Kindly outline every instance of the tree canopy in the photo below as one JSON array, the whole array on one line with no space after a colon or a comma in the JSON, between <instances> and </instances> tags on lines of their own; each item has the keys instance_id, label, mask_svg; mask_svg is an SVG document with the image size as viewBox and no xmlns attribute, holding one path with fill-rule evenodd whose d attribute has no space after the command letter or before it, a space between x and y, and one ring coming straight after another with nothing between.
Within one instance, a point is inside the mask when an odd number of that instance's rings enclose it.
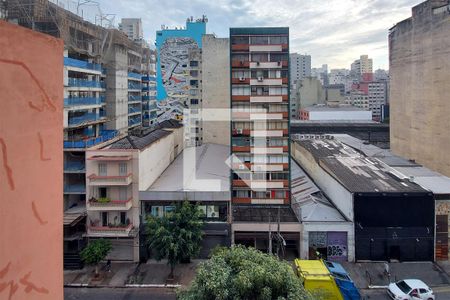
<instances>
[{"instance_id":1,"label":"tree canopy","mask_svg":"<svg viewBox=\"0 0 450 300\"><path fill-rule=\"evenodd\" d=\"M234 299L290 299L295 300L306 299L312 299L310 295L305 290L300 281L289 264L276 258L275 256L263 253L253 248L246 248L242 246L234 246L230 248L223 248L217 251L212 255L211 259L201 264L197 271L197 275L189 289L179 293L179 299L186 300L202 300L217 299L221 300Z\"/></svg>"},{"instance_id":2,"label":"tree canopy","mask_svg":"<svg viewBox=\"0 0 450 300\"><path fill-rule=\"evenodd\" d=\"M81 259L87 264L96 266L95 271L96 275L98 273L97 264L104 259L105 259L108 254L112 248L111 241L102 239L98 239L96 240L90 241L88 245L80 252Z\"/></svg>"},{"instance_id":3,"label":"tree canopy","mask_svg":"<svg viewBox=\"0 0 450 300\"><path fill-rule=\"evenodd\" d=\"M201 213L197 205L190 204L187 200L182 203L177 203L174 210L165 214L163 217L156 217L150 216L147 220L147 228L148 238L147 242L156 260L168 259L168 263L171 267L171 272L170 277L173 277L173 270L175 265L183 261L188 261L191 257L195 257L199 252L201 247L203 222L201 219Z\"/></svg>"}]
</instances>

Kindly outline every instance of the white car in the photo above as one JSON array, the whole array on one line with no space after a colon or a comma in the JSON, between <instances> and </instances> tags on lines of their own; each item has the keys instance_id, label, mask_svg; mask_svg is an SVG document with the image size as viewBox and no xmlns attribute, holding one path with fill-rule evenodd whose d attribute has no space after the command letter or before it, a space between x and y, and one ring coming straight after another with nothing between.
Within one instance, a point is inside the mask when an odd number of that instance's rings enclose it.
<instances>
[{"instance_id":1,"label":"white car","mask_svg":"<svg viewBox=\"0 0 450 300\"><path fill-rule=\"evenodd\" d=\"M414 279L406 279L397 282L389 284L387 292L390 297L395 300L434 300L435 298L433 292L425 283L420 280Z\"/></svg>"}]
</instances>

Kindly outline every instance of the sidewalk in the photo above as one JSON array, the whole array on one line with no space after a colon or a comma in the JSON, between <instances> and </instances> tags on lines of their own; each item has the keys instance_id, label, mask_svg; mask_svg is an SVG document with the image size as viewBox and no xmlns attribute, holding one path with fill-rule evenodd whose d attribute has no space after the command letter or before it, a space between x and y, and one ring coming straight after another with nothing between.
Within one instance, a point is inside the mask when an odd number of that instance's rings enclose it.
<instances>
[{"instance_id":1,"label":"sidewalk","mask_svg":"<svg viewBox=\"0 0 450 300\"><path fill-rule=\"evenodd\" d=\"M64 271L64 285L68 287L70 286L99 287L123 287L140 285L162 287L167 285L176 287L189 285L195 276L195 272L199 263L204 260L193 260L188 264L180 264L175 267L174 273L175 277L172 282L167 282L167 278L170 272L170 268L165 260L158 262L154 260L150 260L145 264L129 263L112 263L111 272L105 271L102 264L100 264L100 279L94 279L94 267L86 267L81 270L68 270Z\"/></svg>"},{"instance_id":2,"label":"sidewalk","mask_svg":"<svg viewBox=\"0 0 450 300\"><path fill-rule=\"evenodd\" d=\"M385 273L385 263L381 262L353 263L346 262L341 264L347 271L357 287L361 289L365 289L376 286L381 287L386 286L391 282L397 281L403 279L419 279L423 281L431 287L446 285L450 285L450 279L449 272L445 272L443 267L437 264L430 262L415 262L389 263L390 279ZM450 264L447 265L447 270L450 271Z\"/></svg>"}]
</instances>

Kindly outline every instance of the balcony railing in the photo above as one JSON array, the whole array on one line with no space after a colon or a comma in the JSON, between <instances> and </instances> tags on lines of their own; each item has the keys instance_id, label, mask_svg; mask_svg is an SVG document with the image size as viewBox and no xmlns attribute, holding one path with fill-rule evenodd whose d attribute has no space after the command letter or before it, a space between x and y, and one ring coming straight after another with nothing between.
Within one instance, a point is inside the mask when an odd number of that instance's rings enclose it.
<instances>
[{"instance_id":1,"label":"balcony railing","mask_svg":"<svg viewBox=\"0 0 450 300\"><path fill-rule=\"evenodd\" d=\"M156 86L144 86L143 88L142 86L142 91L152 91L156 90Z\"/></svg>"},{"instance_id":2,"label":"balcony railing","mask_svg":"<svg viewBox=\"0 0 450 300\"><path fill-rule=\"evenodd\" d=\"M83 184L68 184L64 185L64 193L69 194L85 194L86 192L86 186Z\"/></svg>"},{"instance_id":3,"label":"balcony railing","mask_svg":"<svg viewBox=\"0 0 450 300\"><path fill-rule=\"evenodd\" d=\"M132 181L132 173L129 173L129 174L121 176L107 176L109 175L103 176L99 176L95 174L93 174L89 175L90 184L93 185L107 185L111 186L120 185L129 185Z\"/></svg>"},{"instance_id":4,"label":"balcony railing","mask_svg":"<svg viewBox=\"0 0 450 300\"><path fill-rule=\"evenodd\" d=\"M128 101L141 101L141 96L139 95L129 95L128 97Z\"/></svg>"},{"instance_id":5,"label":"balcony railing","mask_svg":"<svg viewBox=\"0 0 450 300\"><path fill-rule=\"evenodd\" d=\"M129 127L132 126L136 125L140 123L141 123L141 122L140 118L135 118L133 119L129 119L128 121L128 125Z\"/></svg>"},{"instance_id":6,"label":"balcony railing","mask_svg":"<svg viewBox=\"0 0 450 300\"><path fill-rule=\"evenodd\" d=\"M69 126L73 126L80 125L84 123L87 123L94 122L100 119L100 115L96 113L86 113L86 114L79 116L71 117L70 115L68 121Z\"/></svg>"},{"instance_id":7,"label":"balcony railing","mask_svg":"<svg viewBox=\"0 0 450 300\"><path fill-rule=\"evenodd\" d=\"M142 75L138 73L130 72L129 71L128 76L129 78L133 78L139 80L141 80Z\"/></svg>"},{"instance_id":8,"label":"balcony railing","mask_svg":"<svg viewBox=\"0 0 450 300\"><path fill-rule=\"evenodd\" d=\"M85 140L77 141L64 141L64 148L88 148L107 141L112 139L117 136L118 136L119 132L115 130L103 130L98 137Z\"/></svg>"},{"instance_id":9,"label":"balcony railing","mask_svg":"<svg viewBox=\"0 0 450 300\"><path fill-rule=\"evenodd\" d=\"M85 170L85 162L83 161L68 161L64 163L64 171L67 172L84 172Z\"/></svg>"},{"instance_id":10,"label":"balcony railing","mask_svg":"<svg viewBox=\"0 0 450 300\"><path fill-rule=\"evenodd\" d=\"M91 210L101 210L107 208L109 209L107 210L122 210L131 208L132 201L132 197L128 198L130 199L124 200L112 200L108 198L102 198L96 199L94 198L89 200L88 205Z\"/></svg>"},{"instance_id":11,"label":"balcony railing","mask_svg":"<svg viewBox=\"0 0 450 300\"><path fill-rule=\"evenodd\" d=\"M65 98L64 101L64 105L65 107L83 105L99 105L105 103L105 97L73 97L71 98Z\"/></svg>"},{"instance_id":12,"label":"balcony railing","mask_svg":"<svg viewBox=\"0 0 450 300\"><path fill-rule=\"evenodd\" d=\"M128 89L141 90L142 88L142 84L138 83L130 82L128 84Z\"/></svg>"},{"instance_id":13,"label":"balcony railing","mask_svg":"<svg viewBox=\"0 0 450 300\"><path fill-rule=\"evenodd\" d=\"M105 88L105 82L87 80L85 79L73 78L69 78L69 79L68 83L70 87L80 87L99 88Z\"/></svg>"},{"instance_id":14,"label":"balcony railing","mask_svg":"<svg viewBox=\"0 0 450 300\"><path fill-rule=\"evenodd\" d=\"M142 79L142 81L156 81L156 77L154 76L143 76Z\"/></svg>"},{"instance_id":15,"label":"balcony railing","mask_svg":"<svg viewBox=\"0 0 450 300\"><path fill-rule=\"evenodd\" d=\"M127 225L123 224L114 225L110 224L109 226L96 226L94 225L88 226L89 234L91 234L101 236L111 236L124 235L128 235L133 228L134 228L134 224L129 224Z\"/></svg>"},{"instance_id":16,"label":"balcony railing","mask_svg":"<svg viewBox=\"0 0 450 300\"><path fill-rule=\"evenodd\" d=\"M64 65L74 67L88 69L98 71L102 71L102 68L100 64L90 63L86 61L76 59L67 57L64 57Z\"/></svg>"},{"instance_id":17,"label":"balcony railing","mask_svg":"<svg viewBox=\"0 0 450 300\"><path fill-rule=\"evenodd\" d=\"M140 113L141 111L141 107L134 107L130 106L128 109L128 113L130 114L135 113Z\"/></svg>"}]
</instances>

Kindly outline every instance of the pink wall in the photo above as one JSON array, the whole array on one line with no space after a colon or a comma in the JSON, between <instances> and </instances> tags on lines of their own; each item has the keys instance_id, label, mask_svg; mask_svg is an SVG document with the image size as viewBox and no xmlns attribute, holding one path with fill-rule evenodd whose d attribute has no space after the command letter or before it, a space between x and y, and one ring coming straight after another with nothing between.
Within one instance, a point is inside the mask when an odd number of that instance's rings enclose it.
<instances>
[{"instance_id":1,"label":"pink wall","mask_svg":"<svg viewBox=\"0 0 450 300\"><path fill-rule=\"evenodd\" d=\"M62 220L63 206L63 154L62 147L63 129L62 125L63 81L63 41L14 25L0 21L0 186L0 299L63 299L62 246L63 224Z\"/></svg>"}]
</instances>

